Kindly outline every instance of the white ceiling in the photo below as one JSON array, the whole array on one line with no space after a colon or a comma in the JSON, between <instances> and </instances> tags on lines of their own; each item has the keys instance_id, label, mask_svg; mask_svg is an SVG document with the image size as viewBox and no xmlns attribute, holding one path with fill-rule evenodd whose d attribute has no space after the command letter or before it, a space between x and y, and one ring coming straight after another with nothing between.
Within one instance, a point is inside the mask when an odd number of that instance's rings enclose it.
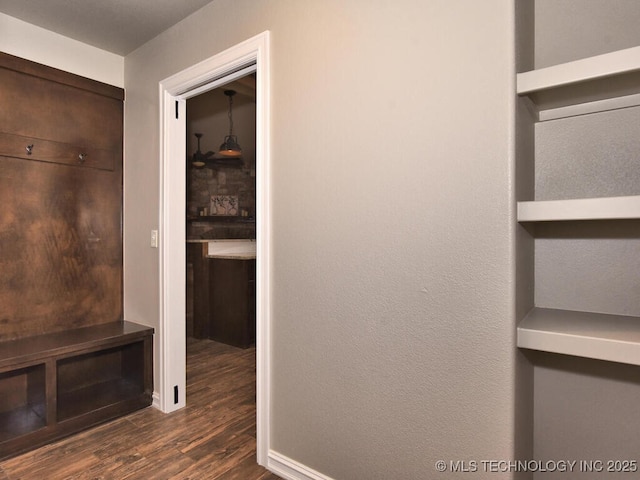
<instances>
[{"instance_id":1,"label":"white ceiling","mask_svg":"<svg viewBox=\"0 0 640 480\"><path fill-rule=\"evenodd\" d=\"M124 56L156 36L160 33L213 0L0 0L0 12L84 43Z\"/></svg>"}]
</instances>

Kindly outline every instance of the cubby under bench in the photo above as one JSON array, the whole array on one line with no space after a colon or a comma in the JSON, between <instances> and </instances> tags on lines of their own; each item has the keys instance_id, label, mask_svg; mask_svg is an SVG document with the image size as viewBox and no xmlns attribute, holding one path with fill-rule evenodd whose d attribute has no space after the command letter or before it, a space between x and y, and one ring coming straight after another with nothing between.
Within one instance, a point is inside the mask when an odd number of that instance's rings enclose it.
<instances>
[{"instance_id":1,"label":"cubby under bench","mask_svg":"<svg viewBox=\"0 0 640 480\"><path fill-rule=\"evenodd\" d=\"M103 422L151 405L153 388L153 328L129 322L114 322L70 330L0 342L0 459L7 458Z\"/></svg>"}]
</instances>

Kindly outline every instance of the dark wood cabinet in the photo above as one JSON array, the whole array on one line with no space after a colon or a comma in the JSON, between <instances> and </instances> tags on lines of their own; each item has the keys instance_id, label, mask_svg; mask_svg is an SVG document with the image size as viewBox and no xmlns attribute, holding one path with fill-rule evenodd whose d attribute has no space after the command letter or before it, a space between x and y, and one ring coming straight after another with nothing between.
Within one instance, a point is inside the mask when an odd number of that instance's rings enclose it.
<instances>
[{"instance_id":1,"label":"dark wood cabinet","mask_svg":"<svg viewBox=\"0 0 640 480\"><path fill-rule=\"evenodd\" d=\"M2 53L0 53L0 212L0 306L1 312L0 341L122 320L122 182L123 90L118 88Z\"/></svg>"},{"instance_id":2,"label":"dark wood cabinet","mask_svg":"<svg viewBox=\"0 0 640 480\"><path fill-rule=\"evenodd\" d=\"M153 388L152 329L123 321L122 190L123 108L124 90L0 52L0 452L0 454L2 459L151 404Z\"/></svg>"},{"instance_id":3,"label":"dark wood cabinet","mask_svg":"<svg viewBox=\"0 0 640 480\"><path fill-rule=\"evenodd\" d=\"M30 62L2 53L0 57L0 102L0 155L24 159L103 169L113 171L122 152L122 125L124 93L122 89Z\"/></svg>"},{"instance_id":4,"label":"dark wood cabinet","mask_svg":"<svg viewBox=\"0 0 640 480\"><path fill-rule=\"evenodd\" d=\"M96 424L122 415L151 404L153 389L152 364L153 359L152 328L127 322L105 324L26 338L0 343L0 458L9 457Z\"/></svg>"},{"instance_id":5,"label":"dark wood cabinet","mask_svg":"<svg viewBox=\"0 0 640 480\"><path fill-rule=\"evenodd\" d=\"M209 338L224 343L247 349L255 340L255 309L256 301L255 294L256 290L255 277L255 259L233 259L211 258L209 267L210 279L209 314Z\"/></svg>"},{"instance_id":6,"label":"dark wood cabinet","mask_svg":"<svg viewBox=\"0 0 640 480\"><path fill-rule=\"evenodd\" d=\"M192 307L191 311L193 318L193 337L200 339L209 338L209 295L210 289L209 260L207 257L207 243L201 242L187 244L187 261L192 264L193 280L189 286L192 290L188 296L192 302Z\"/></svg>"},{"instance_id":7,"label":"dark wood cabinet","mask_svg":"<svg viewBox=\"0 0 640 480\"><path fill-rule=\"evenodd\" d=\"M40 430L46 426L46 397L45 364L41 363L35 365L25 366L0 373L0 446L27 434Z\"/></svg>"},{"instance_id":8,"label":"dark wood cabinet","mask_svg":"<svg viewBox=\"0 0 640 480\"><path fill-rule=\"evenodd\" d=\"M208 256L207 242L194 242L187 244L188 261L192 266L193 280L188 287L192 290L187 296L193 302L190 310L193 316L193 337L198 338L207 338L245 349L255 342L256 322L256 258L218 258Z\"/></svg>"}]
</instances>

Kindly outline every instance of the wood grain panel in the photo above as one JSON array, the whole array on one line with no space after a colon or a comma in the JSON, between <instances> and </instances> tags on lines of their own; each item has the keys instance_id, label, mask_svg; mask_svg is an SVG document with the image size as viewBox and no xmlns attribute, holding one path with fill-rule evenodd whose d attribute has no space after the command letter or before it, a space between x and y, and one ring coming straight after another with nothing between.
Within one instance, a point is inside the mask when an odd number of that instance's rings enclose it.
<instances>
[{"instance_id":1,"label":"wood grain panel","mask_svg":"<svg viewBox=\"0 0 640 480\"><path fill-rule=\"evenodd\" d=\"M256 259L229 259L207 258L210 274L208 298L209 302L209 338L217 341L244 348L255 342L255 269Z\"/></svg>"},{"instance_id":2,"label":"wood grain panel","mask_svg":"<svg viewBox=\"0 0 640 480\"><path fill-rule=\"evenodd\" d=\"M206 243L187 243L187 253L189 260L192 265L193 279L193 283L187 286L189 298L193 301L192 316L193 314L193 336L198 339L209 338L209 295L210 289L209 276L209 261L206 257L208 248Z\"/></svg>"},{"instance_id":3,"label":"wood grain panel","mask_svg":"<svg viewBox=\"0 0 640 480\"><path fill-rule=\"evenodd\" d=\"M122 320L122 188L123 90L118 88L0 53L0 213L0 341L19 338ZM22 138L35 145L30 156L20 144ZM87 148L88 157L77 166L76 155Z\"/></svg>"},{"instance_id":4,"label":"wood grain panel","mask_svg":"<svg viewBox=\"0 0 640 480\"><path fill-rule=\"evenodd\" d=\"M76 166L113 170L115 161L121 157L117 147L110 150L100 149L93 146L85 147L31 137L26 137L0 132L0 154L10 157L20 158L24 160L30 160L64 164Z\"/></svg>"},{"instance_id":5,"label":"wood grain panel","mask_svg":"<svg viewBox=\"0 0 640 480\"><path fill-rule=\"evenodd\" d=\"M117 100L73 87L8 69L0 68L0 106L0 128L4 133L55 141L86 148L93 147L109 150L122 145L122 121L123 103ZM112 119L120 119L119 124ZM37 149L33 151L35 159Z\"/></svg>"},{"instance_id":6,"label":"wood grain panel","mask_svg":"<svg viewBox=\"0 0 640 480\"><path fill-rule=\"evenodd\" d=\"M122 241L121 218L121 166L114 172L109 172L0 157L0 285L0 341L108 322L122 320Z\"/></svg>"}]
</instances>

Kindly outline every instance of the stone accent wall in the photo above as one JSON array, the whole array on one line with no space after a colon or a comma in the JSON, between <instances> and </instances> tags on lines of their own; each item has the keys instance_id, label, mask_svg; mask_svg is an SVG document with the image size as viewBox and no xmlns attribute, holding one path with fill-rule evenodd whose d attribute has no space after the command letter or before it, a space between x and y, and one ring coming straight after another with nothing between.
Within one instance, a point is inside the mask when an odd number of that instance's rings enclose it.
<instances>
[{"instance_id":1,"label":"stone accent wall","mask_svg":"<svg viewBox=\"0 0 640 480\"><path fill-rule=\"evenodd\" d=\"M248 87L256 80L251 76L210 91L187 100L187 150L186 154L187 182L187 238L196 239L237 238L255 238L256 191L255 184L255 141L256 135L255 90ZM219 146L229 129L228 108L228 98L223 92L227 88L237 91L233 103L234 133L238 135L238 139L243 151L242 159L243 167L221 166L210 164L202 168L196 168L191 165L191 159L197 148L197 139L194 133L202 133L200 147L203 154L212 151L218 151ZM238 197L238 217L214 216L200 217L200 210L207 207L207 214L211 215L210 210L211 196L230 195ZM217 155L210 159L220 160L221 156ZM243 209L248 215L241 216Z\"/></svg>"},{"instance_id":2,"label":"stone accent wall","mask_svg":"<svg viewBox=\"0 0 640 480\"><path fill-rule=\"evenodd\" d=\"M187 174L188 183L187 188L187 218L197 218L189 222L187 233L187 238L255 238L255 170L251 168L234 168L220 167L190 168ZM238 216L238 218L220 217L208 217L199 221L199 209L210 207L210 200L212 195L236 195L238 199L238 212L247 211L247 217Z\"/></svg>"}]
</instances>

